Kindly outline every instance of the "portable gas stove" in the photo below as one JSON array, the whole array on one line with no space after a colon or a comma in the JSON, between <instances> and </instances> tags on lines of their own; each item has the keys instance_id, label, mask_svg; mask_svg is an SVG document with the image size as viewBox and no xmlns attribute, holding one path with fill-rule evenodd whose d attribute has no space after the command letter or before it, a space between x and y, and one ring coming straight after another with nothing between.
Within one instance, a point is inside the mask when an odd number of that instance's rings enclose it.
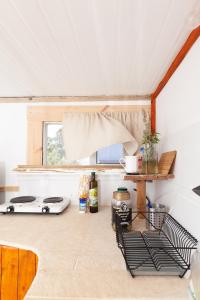
<instances>
[{"instance_id":1,"label":"portable gas stove","mask_svg":"<svg viewBox=\"0 0 200 300\"><path fill-rule=\"evenodd\" d=\"M69 205L70 204L70 200L69 198L61 197L52 197L46 198L30 196L22 196L13 198L8 202L0 205L0 213L26 213L47 214L59 214L63 212Z\"/></svg>"}]
</instances>

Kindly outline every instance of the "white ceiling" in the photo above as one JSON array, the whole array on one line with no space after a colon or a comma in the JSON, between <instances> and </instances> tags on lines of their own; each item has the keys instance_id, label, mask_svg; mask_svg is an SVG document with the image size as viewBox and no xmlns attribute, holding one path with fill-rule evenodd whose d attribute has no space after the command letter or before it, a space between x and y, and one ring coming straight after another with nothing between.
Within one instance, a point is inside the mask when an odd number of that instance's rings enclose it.
<instances>
[{"instance_id":1,"label":"white ceiling","mask_svg":"<svg viewBox=\"0 0 200 300\"><path fill-rule=\"evenodd\" d=\"M84 95L115 95L124 94L143 95L153 92L175 56L192 30L198 25L200 10L200 0L0 0L0 96L61 96Z\"/></svg>"}]
</instances>

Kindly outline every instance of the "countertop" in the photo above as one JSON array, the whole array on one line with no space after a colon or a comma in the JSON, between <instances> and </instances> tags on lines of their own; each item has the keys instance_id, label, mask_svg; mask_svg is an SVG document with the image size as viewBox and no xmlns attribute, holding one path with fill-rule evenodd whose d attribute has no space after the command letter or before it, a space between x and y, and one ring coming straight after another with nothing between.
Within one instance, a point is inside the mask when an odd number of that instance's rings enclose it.
<instances>
[{"instance_id":1,"label":"countertop","mask_svg":"<svg viewBox=\"0 0 200 300\"><path fill-rule=\"evenodd\" d=\"M39 261L38 272L28 293L25 299L28 300L34 299L39 300L69 300L118 299L130 300L139 299L158 300L156 299L184 300L188 299L187 294L187 290L188 280L177 277L147 276L139 276L134 278L127 272L123 258L120 251L117 247L115 238L115 234L111 226L111 209L108 207L104 207L96 214L79 214L77 206L70 206L62 215L0 215L0 243L6 245L10 245L32 250L38 255Z\"/></svg>"}]
</instances>

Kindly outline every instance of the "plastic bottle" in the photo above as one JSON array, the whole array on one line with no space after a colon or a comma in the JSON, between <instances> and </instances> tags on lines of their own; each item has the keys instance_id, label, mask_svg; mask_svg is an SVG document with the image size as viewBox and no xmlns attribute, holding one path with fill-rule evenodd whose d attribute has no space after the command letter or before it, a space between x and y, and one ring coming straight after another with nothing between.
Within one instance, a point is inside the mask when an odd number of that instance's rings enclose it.
<instances>
[{"instance_id":1,"label":"plastic bottle","mask_svg":"<svg viewBox=\"0 0 200 300\"><path fill-rule=\"evenodd\" d=\"M89 176L87 175L82 175L80 179L79 194L79 212L82 213L86 213L87 211L88 197L89 181Z\"/></svg>"},{"instance_id":2,"label":"plastic bottle","mask_svg":"<svg viewBox=\"0 0 200 300\"><path fill-rule=\"evenodd\" d=\"M191 278L189 287L191 299L200 300L200 249L199 249L194 252L196 253L193 253L191 263Z\"/></svg>"},{"instance_id":3,"label":"plastic bottle","mask_svg":"<svg viewBox=\"0 0 200 300\"><path fill-rule=\"evenodd\" d=\"M87 198L79 198L79 212L82 213L86 213L87 209Z\"/></svg>"},{"instance_id":4,"label":"plastic bottle","mask_svg":"<svg viewBox=\"0 0 200 300\"><path fill-rule=\"evenodd\" d=\"M144 156L143 158L144 154L144 147L140 147L138 157L138 173L141 174L143 173L143 160Z\"/></svg>"}]
</instances>

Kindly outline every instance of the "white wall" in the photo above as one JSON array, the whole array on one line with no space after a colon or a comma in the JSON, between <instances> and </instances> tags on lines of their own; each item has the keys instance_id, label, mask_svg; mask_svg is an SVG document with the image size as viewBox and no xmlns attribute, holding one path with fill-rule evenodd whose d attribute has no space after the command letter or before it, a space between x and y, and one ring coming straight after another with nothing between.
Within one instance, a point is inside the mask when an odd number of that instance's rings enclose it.
<instances>
[{"instance_id":1,"label":"white wall","mask_svg":"<svg viewBox=\"0 0 200 300\"><path fill-rule=\"evenodd\" d=\"M5 185L13 184L15 180L10 172L17 164L22 163L26 163L26 150L27 138L26 105L24 104L0 104L0 184L7 184Z\"/></svg>"},{"instance_id":2,"label":"white wall","mask_svg":"<svg viewBox=\"0 0 200 300\"><path fill-rule=\"evenodd\" d=\"M175 179L163 182L156 183L156 196L158 201L168 204L172 209L173 214L193 234L200 239L200 197L191 192L193 188L200 184L200 38L192 48L186 57L157 99L157 130L161 135L160 152L173 150L177 150L177 155L175 169Z\"/></svg>"},{"instance_id":3,"label":"white wall","mask_svg":"<svg viewBox=\"0 0 200 300\"><path fill-rule=\"evenodd\" d=\"M91 173L88 171L78 171L80 172L68 173L42 172L32 173L19 173L16 175L17 183L20 187L20 193L12 193L12 195L8 195L14 197L20 195L32 195L38 197L65 196L70 197L73 205L78 205L78 197L80 176L82 172L89 174ZM111 174L106 173L101 175L102 172L97 172L99 203L101 205L110 205L112 198L112 192L121 186L126 186L131 193L132 202L135 203L135 196L133 190L133 183L124 181L121 174L117 173Z\"/></svg>"},{"instance_id":4,"label":"white wall","mask_svg":"<svg viewBox=\"0 0 200 300\"><path fill-rule=\"evenodd\" d=\"M49 195L53 193L54 195L63 193L68 196L72 196L74 203L77 201L77 192L80 174L51 174L47 175L41 174L31 174L21 175L11 171L19 164L26 164L27 131L27 107L31 104L27 104L0 104L0 181L0 185L20 185L21 189L19 194L31 194L44 196L44 194ZM123 182L119 174L117 175L99 175L100 185L100 195L102 204L110 203L112 196L112 192L120 185L126 186L130 189L132 189L134 185L129 182ZM111 101L107 102L89 102L83 104L85 105L129 105L133 105L134 102L130 101L117 102ZM72 105L83 105L82 103L41 103L31 105L59 105L63 106ZM11 197L18 195L15 193L0 193L0 202L7 200ZM136 101L134 105L149 105L149 101Z\"/></svg>"}]
</instances>

